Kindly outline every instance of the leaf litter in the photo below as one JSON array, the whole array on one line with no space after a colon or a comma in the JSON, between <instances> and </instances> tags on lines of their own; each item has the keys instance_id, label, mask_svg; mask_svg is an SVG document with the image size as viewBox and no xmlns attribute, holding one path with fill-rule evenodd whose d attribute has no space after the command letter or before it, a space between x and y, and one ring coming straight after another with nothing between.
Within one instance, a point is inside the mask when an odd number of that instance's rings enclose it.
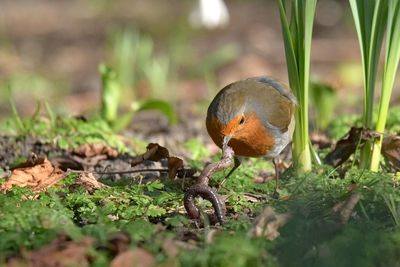
<instances>
[{"instance_id":1,"label":"leaf litter","mask_svg":"<svg viewBox=\"0 0 400 267\"><path fill-rule=\"evenodd\" d=\"M3 182L0 186L0 190L4 193L10 190L15 186L21 187L30 186L32 192L40 192L44 191L48 188L55 185L64 178L65 174L62 170L53 165L48 159L43 157L39 157L38 158L36 154L32 154L30 159L18 165L12 172L10 177Z\"/></svg>"}]
</instances>

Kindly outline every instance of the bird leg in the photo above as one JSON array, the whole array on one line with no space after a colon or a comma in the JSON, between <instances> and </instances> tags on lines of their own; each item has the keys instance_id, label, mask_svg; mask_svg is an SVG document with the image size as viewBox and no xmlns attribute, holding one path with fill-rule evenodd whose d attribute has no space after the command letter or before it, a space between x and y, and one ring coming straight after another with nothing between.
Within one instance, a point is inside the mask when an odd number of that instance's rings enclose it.
<instances>
[{"instance_id":1,"label":"bird leg","mask_svg":"<svg viewBox=\"0 0 400 267\"><path fill-rule=\"evenodd\" d=\"M273 198L279 198L279 193L277 192L278 188L279 172L279 163L280 159L278 158L273 158L272 160L275 170L275 181L276 181L274 193L272 195Z\"/></svg>"},{"instance_id":2,"label":"bird leg","mask_svg":"<svg viewBox=\"0 0 400 267\"><path fill-rule=\"evenodd\" d=\"M216 191L210 187L208 185L209 180L214 173L223 170L227 169L231 164L234 158L234 152L232 148L226 145L223 150L223 155L222 159L218 162L212 163L205 167L199 177L199 183L191 187L185 192L184 197L184 206L190 218L195 219L199 219L200 215L199 211L194 202L194 197L200 196L212 203L218 221L222 226L224 222L224 214L226 210L224 202L220 198Z\"/></svg>"},{"instance_id":3,"label":"bird leg","mask_svg":"<svg viewBox=\"0 0 400 267\"><path fill-rule=\"evenodd\" d=\"M222 182L219 183L219 185L218 192L222 186L223 186L226 181L230 176L241 164L241 160L237 157L235 155L234 160L234 165L233 167L228 174L222 181Z\"/></svg>"}]
</instances>

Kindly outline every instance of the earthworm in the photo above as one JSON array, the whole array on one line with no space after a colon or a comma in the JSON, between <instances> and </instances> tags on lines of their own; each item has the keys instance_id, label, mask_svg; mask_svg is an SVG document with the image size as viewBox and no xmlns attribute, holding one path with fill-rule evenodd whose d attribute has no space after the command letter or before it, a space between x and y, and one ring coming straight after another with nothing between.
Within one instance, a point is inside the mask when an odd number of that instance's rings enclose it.
<instances>
[{"instance_id":1,"label":"earthworm","mask_svg":"<svg viewBox=\"0 0 400 267\"><path fill-rule=\"evenodd\" d=\"M222 226L224 222L225 204L221 200L218 194L215 190L208 186L209 179L214 173L228 168L231 164L233 160L234 156L234 150L228 146L223 148L223 156L221 160L217 162L212 163L206 166L199 177L199 183L191 187L185 192L184 199L184 205L187 212L190 218L197 219L200 217L199 209L197 207L194 202L194 197L199 196L211 202L213 207L218 221Z\"/></svg>"},{"instance_id":2,"label":"earthworm","mask_svg":"<svg viewBox=\"0 0 400 267\"><path fill-rule=\"evenodd\" d=\"M190 218L195 219L200 219L200 213L198 207L194 204L194 199L196 196L200 196L205 199L211 202L215 211L216 217L221 226L224 224L224 214L226 209L224 202L220 198L215 189L212 188L204 184L196 184L187 190L184 195L184 206Z\"/></svg>"}]
</instances>

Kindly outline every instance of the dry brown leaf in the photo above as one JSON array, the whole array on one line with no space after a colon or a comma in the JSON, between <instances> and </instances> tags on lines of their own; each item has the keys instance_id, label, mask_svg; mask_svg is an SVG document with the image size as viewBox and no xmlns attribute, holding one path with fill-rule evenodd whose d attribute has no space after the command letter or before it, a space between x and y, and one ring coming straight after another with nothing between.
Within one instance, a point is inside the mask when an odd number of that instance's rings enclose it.
<instances>
[{"instance_id":1,"label":"dry brown leaf","mask_svg":"<svg viewBox=\"0 0 400 267\"><path fill-rule=\"evenodd\" d=\"M183 160L179 158L175 157L169 157L168 160L168 175L170 179L174 179L176 175L179 168L182 167L183 163Z\"/></svg>"},{"instance_id":2,"label":"dry brown leaf","mask_svg":"<svg viewBox=\"0 0 400 267\"><path fill-rule=\"evenodd\" d=\"M56 167L49 161L45 158L40 158L35 162L39 164L30 167L26 167L14 169L10 176L4 183L0 185L0 191L5 192L9 190L15 186L23 187L27 186L31 186L31 192L37 192L44 191L48 188L54 185L58 182L64 178L65 174L62 170Z\"/></svg>"},{"instance_id":3,"label":"dry brown leaf","mask_svg":"<svg viewBox=\"0 0 400 267\"><path fill-rule=\"evenodd\" d=\"M32 166L38 165L43 163L45 159L45 157L39 157L34 153L32 151L30 158L29 158L24 162L20 163L11 169L25 168L30 167L34 167Z\"/></svg>"},{"instance_id":4,"label":"dry brown leaf","mask_svg":"<svg viewBox=\"0 0 400 267\"><path fill-rule=\"evenodd\" d=\"M49 244L35 251L31 252L27 254L27 259L17 260L11 260L8 264L8 266L28 266L32 267L55 266L63 267L70 266L90 266L88 250L94 242L94 238L87 237L80 242L68 241L67 240L66 236L60 236L54 240Z\"/></svg>"},{"instance_id":5,"label":"dry brown leaf","mask_svg":"<svg viewBox=\"0 0 400 267\"><path fill-rule=\"evenodd\" d=\"M171 238L166 238L163 242L162 247L166 254L170 257L175 257L179 252L179 250L175 244L173 239Z\"/></svg>"},{"instance_id":6,"label":"dry brown leaf","mask_svg":"<svg viewBox=\"0 0 400 267\"><path fill-rule=\"evenodd\" d=\"M73 157L66 155L60 155L62 156L55 157L51 159L51 161L54 165L55 166L63 170L63 171L67 171L68 169L75 170L84 170L84 168L82 164Z\"/></svg>"},{"instance_id":7,"label":"dry brown leaf","mask_svg":"<svg viewBox=\"0 0 400 267\"><path fill-rule=\"evenodd\" d=\"M94 177L92 173L80 173L72 187L82 186L86 189L88 193L93 194L96 189L99 188L109 188L109 186L97 181L95 177Z\"/></svg>"},{"instance_id":8,"label":"dry brown leaf","mask_svg":"<svg viewBox=\"0 0 400 267\"><path fill-rule=\"evenodd\" d=\"M393 136L388 136L384 138L383 137L382 148L382 153L391 163L396 171L400 171L400 136L398 135L391 135Z\"/></svg>"},{"instance_id":9,"label":"dry brown leaf","mask_svg":"<svg viewBox=\"0 0 400 267\"><path fill-rule=\"evenodd\" d=\"M276 213L270 206L266 206L261 214L256 218L255 222L249 231L247 235L250 237L256 237L265 236L269 240L273 240L277 238L280 234L278 231L278 229L287 223L291 215L287 213L281 214Z\"/></svg>"},{"instance_id":10,"label":"dry brown leaf","mask_svg":"<svg viewBox=\"0 0 400 267\"><path fill-rule=\"evenodd\" d=\"M149 151L154 151L154 152L149 154L147 160L156 161L158 161L164 158L165 158L169 157L169 153L168 149L155 143L151 143L145 148Z\"/></svg>"},{"instance_id":11,"label":"dry brown leaf","mask_svg":"<svg viewBox=\"0 0 400 267\"><path fill-rule=\"evenodd\" d=\"M108 246L109 248L114 254L115 255L119 254L125 251L131 242L131 240L130 235L124 232L117 232L111 236L107 241L108 241Z\"/></svg>"},{"instance_id":12,"label":"dry brown leaf","mask_svg":"<svg viewBox=\"0 0 400 267\"><path fill-rule=\"evenodd\" d=\"M144 154L136 156L132 161L131 164L132 167L137 165L140 164L146 160L154 161L158 161L164 158L168 158L169 156L169 152L166 148L159 145L159 144L153 143L149 143L146 148L147 150Z\"/></svg>"},{"instance_id":13,"label":"dry brown leaf","mask_svg":"<svg viewBox=\"0 0 400 267\"><path fill-rule=\"evenodd\" d=\"M338 141L336 145L334 150L327 155L325 159L325 162L335 167L336 167L344 163L355 151L358 145L363 145L367 141L376 138L378 138L381 134L377 132L367 128L363 127L352 127L347 134Z\"/></svg>"},{"instance_id":14,"label":"dry brown leaf","mask_svg":"<svg viewBox=\"0 0 400 267\"><path fill-rule=\"evenodd\" d=\"M111 267L124 267L128 266L133 267L149 267L154 266L156 261L155 260L154 256L149 252L141 248L135 248L124 252L118 255L113 259L111 263Z\"/></svg>"},{"instance_id":15,"label":"dry brown leaf","mask_svg":"<svg viewBox=\"0 0 400 267\"><path fill-rule=\"evenodd\" d=\"M105 144L101 142L98 142L94 143L86 143L81 145L73 150L72 153L78 155L82 157L93 157L101 155L105 155L108 157L117 157L118 155L118 151L114 148L105 145Z\"/></svg>"}]
</instances>

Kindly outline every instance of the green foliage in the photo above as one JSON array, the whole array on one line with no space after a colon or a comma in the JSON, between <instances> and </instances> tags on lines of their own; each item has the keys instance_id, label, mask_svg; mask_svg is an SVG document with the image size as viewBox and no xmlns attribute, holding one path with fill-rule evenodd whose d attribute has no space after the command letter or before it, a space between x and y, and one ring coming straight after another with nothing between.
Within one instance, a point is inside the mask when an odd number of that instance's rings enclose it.
<instances>
[{"instance_id":1,"label":"green foliage","mask_svg":"<svg viewBox=\"0 0 400 267\"><path fill-rule=\"evenodd\" d=\"M194 66L194 71L202 74L204 77L207 83L210 88L217 88L217 83L216 74L218 69L227 64L235 60L239 55L239 49L237 45L233 43L228 43L207 54L204 58L201 58L199 64L196 66Z\"/></svg>"},{"instance_id":2,"label":"green foliage","mask_svg":"<svg viewBox=\"0 0 400 267\"><path fill-rule=\"evenodd\" d=\"M131 109L135 112L143 110L157 110L159 111L166 116L171 124L175 124L177 123L177 119L176 114L174 110L171 105L164 101L159 100L155 99L150 99L146 100L140 100L132 103L131 105Z\"/></svg>"},{"instance_id":3,"label":"green foliage","mask_svg":"<svg viewBox=\"0 0 400 267\"><path fill-rule=\"evenodd\" d=\"M354 114L350 115L344 115L338 116L333 120L329 123L327 130L328 137L337 140L343 137L348 131L352 126L358 127L362 127L362 116ZM395 106L397 107L392 107L389 111L387 119L385 131L390 134L394 134L400 131L400 106ZM377 116L374 115L378 113L378 110L375 110L373 116L374 119L373 122L375 125Z\"/></svg>"},{"instance_id":4,"label":"green foliage","mask_svg":"<svg viewBox=\"0 0 400 267\"><path fill-rule=\"evenodd\" d=\"M202 253L195 251L185 251L179 254L180 262L182 266L233 266L237 267L254 266L279 266L275 258L269 253L268 249L270 245L269 242L264 242L260 238L259 240L255 239L255 240L247 238L244 231L240 231L233 234L225 232L218 236L212 244L207 244Z\"/></svg>"},{"instance_id":5,"label":"green foliage","mask_svg":"<svg viewBox=\"0 0 400 267\"><path fill-rule=\"evenodd\" d=\"M102 94L101 115L111 126L114 131L118 132L126 128L129 124L133 116L137 111L144 110L157 110L166 116L171 124L175 124L177 121L176 115L174 110L170 104L162 100L148 99L138 100L131 103L130 110L118 117L118 106L119 108L121 89L120 84L117 78L117 73L110 67L101 64L99 67L99 71L102 77Z\"/></svg>"},{"instance_id":6,"label":"green foliage","mask_svg":"<svg viewBox=\"0 0 400 267\"><path fill-rule=\"evenodd\" d=\"M390 0L388 3L387 30L386 45L386 51L382 86L378 117L376 126L376 130L380 132L384 132L387 119L391 95L397 70L400 60L400 2L395 0ZM371 170L377 171L379 167L381 149L383 137L380 138L380 139L374 142L374 143L371 161Z\"/></svg>"},{"instance_id":7,"label":"green foliage","mask_svg":"<svg viewBox=\"0 0 400 267\"><path fill-rule=\"evenodd\" d=\"M317 130L325 130L331 120L334 110L336 106L336 90L327 84L321 82L313 81L310 87L310 98L315 111L315 121Z\"/></svg>"},{"instance_id":8,"label":"green foliage","mask_svg":"<svg viewBox=\"0 0 400 267\"><path fill-rule=\"evenodd\" d=\"M124 186L109 181L110 188L97 189L91 196L79 187L70 193L70 186L74 183L76 174L71 174L57 187L50 189L36 200L21 200L34 194L22 188L15 188L6 194L0 194L0 254L11 255L23 247L30 250L47 244L60 233L65 233L75 241L84 236L94 237L96 241L93 251L95 260L107 265L112 257L104 250L110 237L120 231L127 233L132 241L131 246L141 246L152 252L160 263L169 259L162 248L165 238L178 238L183 234L197 237L196 250L180 248L176 260L183 266L330 266L334 263L344 266L367 265L373 263L384 263L394 267L398 262L400 234L397 224L399 219L400 197L398 182L392 175L351 168L341 180L338 172L329 166L320 166L311 173L299 175L290 169L280 176L281 199L275 200L268 197L274 190L274 182L255 184L252 178L261 170L272 171L271 164L261 159L252 159L241 166L226 182L219 194L228 195L227 204L228 214L238 214L237 218L232 218L213 235L211 244L208 240L211 228L207 227L199 231L185 216L178 213L182 210L183 192L180 188L180 181L157 181ZM286 225L278 229L280 236L272 242L262 237L256 238L246 237L254 219L267 203L277 212L290 212L292 217ZM360 201L354 208L348 224L342 224L332 208L337 204L348 199L354 192L360 195ZM245 198L244 193L251 193L266 201L252 203ZM211 182L214 186L225 177L228 170L214 175ZM210 208L211 204L207 201L199 202L201 208ZM155 223L161 223L164 228Z\"/></svg>"},{"instance_id":9,"label":"green foliage","mask_svg":"<svg viewBox=\"0 0 400 267\"><path fill-rule=\"evenodd\" d=\"M384 36L386 31L386 53L380 102L376 130L382 132L384 131L389 107L391 93L400 57L400 3L395 0L391 1L371 0L366 1L356 0L351 0L350 3L357 31L361 51L364 74L364 102L363 125L369 128L373 128L373 104L376 79L380 54ZM382 138L374 142L367 142L362 151L360 163L361 167L373 170L378 171L380 159L380 153L382 142Z\"/></svg>"},{"instance_id":10,"label":"green foliage","mask_svg":"<svg viewBox=\"0 0 400 267\"><path fill-rule=\"evenodd\" d=\"M59 147L64 149L77 147L79 145L84 143L103 142L111 146L116 148L121 152L128 152L128 151L125 145L113 132L109 126L104 120L98 119L94 119L88 122L72 117L55 117L53 114L50 121L43 117L36 116L24 119L19 119L24 126L31 137L37 138L43 142L48 142L52 143L56 142ZM24 138L27 136L20 132L15 119L14 118L10 118L0 122L0 130L5 134Z\"/></svg>"},{"instance_id":11,"label":"green foliage","mask_svg":"<svg viewBox=\"0 0 400 267\"><path fill-rule=\"evenodd\" d=\"M169 58L165 55L156 55L154 51L154 43L151 37L134 30L124 29L126 30L117 30L113 31L109 60L108 60L119 75L118 80L124 91L130 95L133 93L132 99L136 99L138 95L138 88L145 80L150 85L151 95L154 97L162 97L166 95L167 82L169 77Z\"/></svg>"},{"instance_id":12,"label":"green foliage","mask_svg":"<svg viewBox=\"0 0 400 267\"><path fill-rule=\"evenodd\" d=\"M140 87L147 83L150 84L151 96L160 97L165 96L168 78L169 60L166 56L155 57L153 49L153 41L150 37L131 30L118 30L112 38L111 52L108 61L111 66L99 65L99 71L102 77L102 104L101 113L103 118L109 122L114 131L118 132L126 128L129 124L134 114L140 110L157 110L164 114L172 124L176 123L176 115L171 105L165 101L152 99L138 99L139 91ZM118 109L129 101L131 101L129 110L118 117ZM120 95L125 96L120 99Z\"/></svg>"},{"instance_id":13,"label":"green foliage","mask_svg":"<svg viewBox=\"0 0 400 267\"><path fill-rule=\"evenodd\" d=\"M309 78L312 31L316 5L316 0L310 0L306 1L300 0L290 0L290 7L286 7L286 0L279 0L279 8L287 65L290 86L297 99L298 103L295 113L296 124L293 141L293 158L299 172L310 171L312 166L310 149L313 148L309 146L308 121ZM287 16L287 10L290 10L290 22Z\"/></svg>"},{"instance_id":14,"label":"green foliage","mask_svg":"<svg viewBox=\"0 0 400 267\"><path fill-rule=\"evenodd\" d=\"M387 13L387 6L386 1L381 1L369 0L365 1L355 0L350 0L350 4L354 19L359 41L362 58L364 73L364 102L363 125L371 129L372 125L373 101L376 77L377 73L379 57L382 45L386 22L385 18Z\"/></svg>"},{"instance_id":15,"label":"green foliage","mask_svg":"<svg viewBox=\"0 0 400 267\"><path fill-rule=\"evenodd\" d=\"M18 135L25 137L31 132L35 122L37 119L40 109L41 105L40 102L37 102L36 109L33 115L30 117L24 120L21 118L18 112L13 99L11 95L11 88L9 91L9 100L12 111L12 114L11 121L15 127L14 128Z\"/></svg>"},{"instance_id":16,"label":"green foliage","mask_svg":"<svg viewBox=\"0 0 400 267\"><path fill-rule=\"evenodd\" d=\"M0 249L1 253L9 253L17 251L20 247L25 247L29 249L40 247L50 242L58 233L63 232L67 233L71 238L78 239L81 235L79 229L72 221L73 212L65 208L57 195L53 194L47 195L43 193L40 194L41 201L21 200L22 196L28 197L34 195L27 190L22 188L16 188L6 194L0 194L0 212L1 216L0 225L0 234L2 237L0 243Z\"/></svg>"},{"instance_id":17,"label":"green foliage","mask_svg":"<svg viewBox=\"0 0 400 267\"><path fill-rule=\"evenodd\" d=\"M109 122L113 122L116 120L118 113L118 108L119 100L121 93L121 88L117 78L117 73L111 68L103 64L99 64L99 72L101 76L102 85L101 90L102 88L101 94L102 98L101 105L101 114L102 118Z\"/></svg>"},{"instance_id":18,"label":"green foliage","mask_svg":"<svg viewBox=\"0 0 400 267\"><path fill-rule=\"evenodd\" d=\"M209 153L207 149L206 149L204 145L199 139L194 138L185 142L183 145L192 155L191 159L192 158L195 161L209 157Z\"/></svg>"}]
</instances>

